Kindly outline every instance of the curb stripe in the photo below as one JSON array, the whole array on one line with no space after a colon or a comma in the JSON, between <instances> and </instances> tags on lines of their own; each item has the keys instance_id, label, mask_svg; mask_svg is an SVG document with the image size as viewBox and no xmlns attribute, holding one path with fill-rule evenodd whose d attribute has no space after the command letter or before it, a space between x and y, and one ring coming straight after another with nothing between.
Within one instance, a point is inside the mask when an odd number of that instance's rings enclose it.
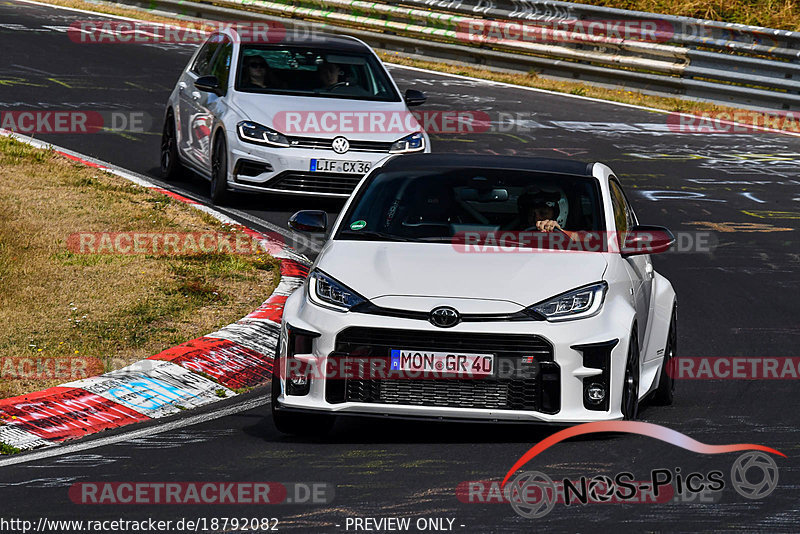
<instances>
[{"instance_id":1,"label":"curb stripe","mask_svg":"<svg viewBox=\"0 0 800 534\"><path fill-rule=\"evenodd\" d=\"M146 181L135 175L104 162L87 160L83 155L18 134L0 129L1 134L38 148L51 148L60 155L93 168L101 169L205 212L258 241L261 248L281 261L280 270L281 280L271 296L250 315L217 331L171 348L119 370L16 397L0 400L0 442L24 450L50 446L105 430L169 415L234 396L234 389L269 384L284 304L289 294L302 284L308 273L310 261L278 240L246 227L211 207Z\"/></svg>"},{"instance_id":2,"label":"curb stripe","mask_svg":"<svg viewBox=\"0 0 800 534\"><path fill-rule=\"evenodd\" d=\"M169 361L198 374L204 374L227 387L233 389L251 387L266 383L271 379L273 364L272 359L232 341L225 339L203 337L171 348L149 358L151 360L160 360Z\"/></svg>"},{"instance_id":3,"label":"curb stripe","mask_svg":"<svg viewBox=\"0 0 800 534\"><path fill-rule=\"evenodd\" d=\"M116 402L76 387L57 386L31 395L26 395L5 400L0 408L0 413L7 423L7 427L20 429L31 435L52 442L57 442L77 438L100 431L146 420L149 418ZM18 448L28 448L41 445L35 441L24 443L26 436L19 436L9 442L5 435L2 441Z\"/></svg>"}]
</instances>

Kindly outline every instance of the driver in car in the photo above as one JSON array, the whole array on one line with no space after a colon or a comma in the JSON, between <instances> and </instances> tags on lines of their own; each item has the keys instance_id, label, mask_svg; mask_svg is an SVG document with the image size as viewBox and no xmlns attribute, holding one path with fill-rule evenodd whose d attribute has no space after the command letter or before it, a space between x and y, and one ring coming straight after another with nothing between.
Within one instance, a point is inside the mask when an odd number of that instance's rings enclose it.
<instances>
[{"instance_id":1,"label":"driver in car","mask_svg":"<svg viewBox=\"0 0 800 534\"><path fill-rule=\"evenodd\" d=\"M318 69L319 78L323 88L326 90L330 90L339 84L339 78L342 73L341 69L337 64L325 62Z\"/></svg>"},{"instance_id":2,"label":"driver in car","mask_svg":"<svg viewBox=\"0 0 800 534\"><path fill-rule=\"evenodd\" d=\"M242 73L242 86L247 88L282 89L286 88L286 84L279 80L277 78L264 58L260 56L246 56L244 60L244 69Z\"/></svg>"},{"instance_id":3,"label":"driver in car","mask_svg":"<svg viewBox=\"0 0 800 534\"><path fill-rule=\"evenodd\" d=\"M565 233L571 237L571 233L566 231L562 226L566 222L567 210L566 199L563 194L557 191L533 190L520 195L518 199L519 216L521 220L521 226L527 231L553 232L557 230Z\"/></svg>"}]
</instances>

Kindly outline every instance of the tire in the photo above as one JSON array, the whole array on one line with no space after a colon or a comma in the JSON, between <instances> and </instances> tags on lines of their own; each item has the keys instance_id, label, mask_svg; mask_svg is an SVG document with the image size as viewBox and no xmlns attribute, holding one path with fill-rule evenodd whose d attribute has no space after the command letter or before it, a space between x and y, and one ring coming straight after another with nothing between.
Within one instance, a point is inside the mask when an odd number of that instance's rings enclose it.
<instances>
[{"instance_id":1,"label":"tire","mask_svg":"<svg viewBox=\"0 0 800 534\"><path fill-rule=\"evenodd\" d=\"M212 156L212 167L210 187L210 198L213 204L218 205L224 204L228 200L229 196L227 188L227 146L223 135L218 135L214 140Z\"/></svg>"},{"instance_id":2,"label":"tire","mask_svg":"<svg viewBox=\"0 0 800 534\"><path fill-rule=\"evenodd\" d=\"M273 421L278 431L282 433L304 437L321 438L329 433L335 422L335 416L327 414L288 412L277 409L280 387L278 358L275 357L271 387L271 411Z\"/></svg>"},{"instance_id":3,"label":"tire","mask_svg":"<svg viewBox=\"0 0 800 534\"><path fill-rule=\"evenodd\" d=\"M667 406L673 404L675 383L673 369L675 362L675 358L677 343L677 313L676 306L673 306L668 334L667 342L664 353L664 361L661 369L658 388L656 390L653 397L653 403L658 405Z\"/></svg>"},{"instance_id":4,"label":"tire","mask_svg":"<svg viewBox=\"0 0 800 534\"><path fill-rule=\"evenodd\" d=\"M162 178L168 181L173 181L179 179L185 174L185 170L180 161L177 148L177 140L174 114L170 111L167 115L162 132L160 159L160 171Z\"/></svg>"},{"instance_id":5,"label":"tire","mask_svg":"<svg viewBox=\"0 0 800 534\"><path fill-rule=\"evenodd\" d=\"M621 404L621 409L624 420L634 421L638 418L639 406L639 401L640 363L639 358L638 335L637 330L634 328L631 335L624 377L622 386L623 388Z\"/></svg>"}]
</instances>

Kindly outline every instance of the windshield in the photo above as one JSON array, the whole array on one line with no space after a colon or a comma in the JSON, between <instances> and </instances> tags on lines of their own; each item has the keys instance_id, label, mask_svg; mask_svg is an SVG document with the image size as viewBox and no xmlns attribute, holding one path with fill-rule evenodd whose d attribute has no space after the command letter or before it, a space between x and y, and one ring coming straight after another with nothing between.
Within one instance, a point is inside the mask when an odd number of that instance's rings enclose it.
<instances>
[{"instance_id":1,"label":"windshield","mask_svg":"<svg viewBox=\"0 0 800 534\"><path fill-rule=\"evenodd\" d=\"M242 46L235 89L246 92L278 94L385 101L401 101L399 96L392 85L385 71L375 57L367 53L343 53L305 47L258 45Z\"/></svg>"},{"instance_id":2,"label":"windshield","mask_svg":"<svg viewBox=\"0 0 800 534\"><path fill-rule=\"evenodd\" d=\"M412 172L388 172L376 174L360 192L345 215L335 239L435 242L453 243L478 238L482 241L502 236L523 246L550 248L547 240L524 239L529 234L569 235L572 239L589 237L602 239L605 227L598 183L595 178L515 170L477 169L436 169Z\"/></svg>"}]
</instances>

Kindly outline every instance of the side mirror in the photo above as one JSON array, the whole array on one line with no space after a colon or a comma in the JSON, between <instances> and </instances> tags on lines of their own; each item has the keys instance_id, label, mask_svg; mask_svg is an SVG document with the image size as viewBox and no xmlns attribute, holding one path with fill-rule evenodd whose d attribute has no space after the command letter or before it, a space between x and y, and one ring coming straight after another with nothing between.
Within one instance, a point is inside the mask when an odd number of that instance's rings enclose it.
<instances>
[{"instance_id":1,"label":"side mirror","mask_svg":"<svg viewBox=\"0 0 800 534\"><path fill-rule=\"evenodd\" d=\"M293 229L298 231L310 233L324 233L327 228L327 212L319 210L306 210L299 211L292 215L288 222L288 226Z\"/></svg>"},{"instance_id":2,"label":"side mirror","mask_svg":"<svg viewBox=\"0 0 800 534\"><path fill-rule=\"evenodd\" d=\"M421 105L425 103L427 99L426 95L422 92L417 90L409 89L405 92L404 98L406 105L410 107Z\"/></svg>"},{"instance_id":3,"label":"side mirror","mask_svg":"<svg viewBox=\"0 0 800 534\"><path fill-rule=\"evenodd\" d=\"M636 255L651 254L657 254L667 251L675 241L675 237L669 229L659 226L638 225L633 227L629 230L622 248L621 252L624 257Z\"/></svg>"},{"instance_id":4,"label":"side mirror","mask_svg":"<svg viewBox=\"0 0 800 534\"><path fill-rule=\"evenodd\" d=\"M222 94L221 88L218 80L215 76L211 75L201 76L194 82L194 86L199 90L205 92L212 93L220 97Z\"/></svg>"}]
</instances>

